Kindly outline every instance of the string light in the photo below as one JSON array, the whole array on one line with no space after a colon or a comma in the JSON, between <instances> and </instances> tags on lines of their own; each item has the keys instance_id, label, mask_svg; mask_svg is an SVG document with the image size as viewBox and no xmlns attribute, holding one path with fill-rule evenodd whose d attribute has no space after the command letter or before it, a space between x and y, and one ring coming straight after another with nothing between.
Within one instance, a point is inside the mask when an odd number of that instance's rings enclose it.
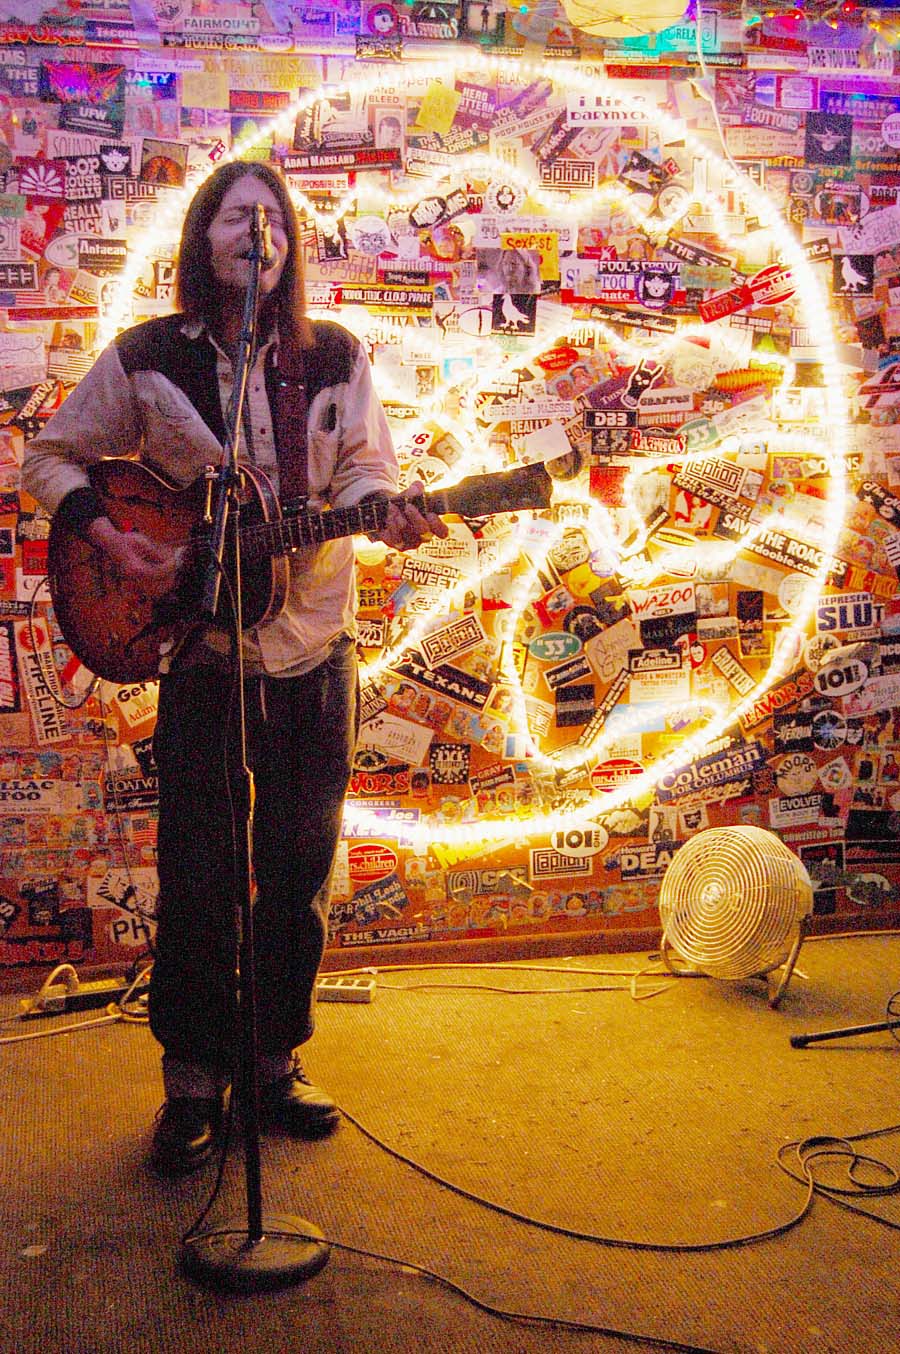
<instances>
[{"instance_id":1,"label":"string light","mask_svg":"<svg viewBox=\"0 0 900 1354\"><path fill-rule=\"evenodd\" d=\"M823 23L836 32L843 24L868 27L875 35L886 32L884 12L861 4L856 0L842 0L836 4L831 0L786 0L783 7L777 7L769 1L755 12L744 13L744 27L750 29L768 20L776 19L802 21L808 25ZM894 33L895 46L898 36Z\"/></svg>"}]
</instances>

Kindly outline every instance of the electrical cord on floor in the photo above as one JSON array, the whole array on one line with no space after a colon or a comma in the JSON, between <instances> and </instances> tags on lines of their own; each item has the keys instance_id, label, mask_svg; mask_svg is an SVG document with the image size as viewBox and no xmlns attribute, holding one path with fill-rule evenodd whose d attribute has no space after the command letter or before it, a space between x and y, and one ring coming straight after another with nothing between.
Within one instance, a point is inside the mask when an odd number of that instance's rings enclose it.
<instances>
[{"instance_id":1,"label":"electrical cord on floor","mask_svg":"<svg viewBox=\"0 0 900 1354\"><path fill-rule=\"evenodd\" d=\"M665 1253L698 1253L740 1247L784 1235L807 1217L817 1194L898 1231L900 1226L851 1203L840 1195L882 1196L896 1193L900 1187L898 1171L872 1156L857 1153L851 1143L900 1132L900 1124L844 1138L816 1137L785 1145L777 1153L777 1163L784 1172L805 1186L806 1195L796 1215L766 1230L704 1243L669 1243L609 1237L570 1228L518 1212L452 1182L386 1143L342 1106L343 1116L384 1152L435 1183L480 1206L524 1224L568 1238L614 1248ZM650 1347L661 1347L684 1354L718 1354L709 1348L607 1326L541 1314L511 1310L488 1303L445 1275L403 1258L344 1243L330 1237L310 1236L308 1240L398 1267L434 1281L458 1295L478 1309L496 1318L521 1324L569 1330L631 1341ZM813 1161L847 1157L849 1187L828 1186L815 1179ZM221 1154L216 1182L204 1209L182 1238L185 1243L199 1233L220 1191L227 1150L227 1142ZM858 1178L861 1169L882 1174L885 1183L871 1185ZM796 1151L801 1170L792 1170L783 1160L789 1151ZM268 1232L272 1235L297 1237L297 1233ZM227 1132L231 1130L230 1105ZM218 1235L214 1229L208 1235Z\"/></svg>"},{"instance_id":2,"label":"electrical cord on floor","mask_svg":"<svg viewBox=\"0 0 900 1354\"><path fill-rule=\"evenodd\" d=\"M116 1022L122 1018L118 1012L114 1014L110 1013L103 1016L70 1024L64 1027L38 1030L30 1033L0 1038L0 1045L5 1045L70 1033L76 1031Z\"/></svg>"},{"instance_id":3,"label":"electrical cord on floor","mask_svg":"<svg viewBox=\"0 0 900 1354\"><path fill-rule=\"evenodd\" d=\"M849 1210L899 1230L899 1225L852 1204L839 1195L881 1196L898 1192L900 1177L895 1169L873 1157L855 1152L853 1142L900 1132L900 1124L844 1138L814 1137L783 1146L777 1154L778 1164L790 1177L806 1185L806 1199L795 1217L766 1231L711 1243L654 1243L602 1237L531 1218L459 1187L385 1144L342 1108L343 1115L380 1148L433 1181L470 1200L513 1219L578 1240L584 1240L613 1247L666 1252L698 1252L745 1245L784 1234L806 1216L818 1192ZM662 1347L680 1354L718 1354L709 1348L599 1324L502 1308L484 1300L445 1275L406 1259L341 1242L331 1237L310 1235L308 1240L397 1267L435 1281L488 1315L513 1323L588 1333L632 1341L650 1347ZM817 1159L847 1158L848 1188L826 1185L816 1181L811 1163ZM874 1186L856 1178L861 1167L883 1173L886 1183ZM790 1150L796 1151L801 1167L799 1173L786 1166L782 1158ZM268 1232L272 1235L296 1238L297 1233Z\"/></svg>"},{"instance_id":4,"label":"electrical cord on floor","mask_svg":"<svg viewBox=\"0 0 900 1354\"><path fill-rule=\"evenodd\" d=\"M146 984L151 965L136 973L130 984L117 1000L108 1004L104 1015L60 1026L42 1029L29 1033L0 1038L0 1045L7 1045L42 1038L66 1035L76 1031L119 1022L146 1024L147 1018L144 1001L139 992ZM38 992L18 1014L0 1019L0 1024L18 1022L35 1013L41 1012L42 1004L59 977L65 979L69 992L77 992L79 985L77 974L72 964L65 963L54 968L44 981ZM66 1011L47 1013L51 1015L66 1015Z\"/></svg>"},{"instance_id":5,"label":"electrical cord on floor","mask_svg":"<svg viewBox=\"0 0 900 1354\"><path fill-rule=\"evenodd\" d=\"M633 1000L643 1000L665 991L672 985L671 981L647 991L639 992L637 986L640 979L646 977L663 977L672 980L680 976L666 969L645 966L637 970L608 969L559 965L555 966L508 962L476 962L466 963L435 962L420 964L390 965L383 968L368 966L328 971L328 977L367 975L379 977L379 987L386 990L407 991L440 988L447 990L495 992L504 995L536 995L629 990ZM573 988L510 989L484 985L460 984L388 984L380 980L380 974L442 970L448 968L455 969L466 968L480 971L516 971L590 976L628 978L628 989L613 985Z\"/></svg>"},{"instance_id":6,"label":"electrical cord on floor","mask_svg":"<svg viewBox=\"0 0 900 1354\"><path fill-rule=\"evenodd\" d=\"M811 1137L782 1145L777 1154L777 1163L784 1172L834 1204L900 1232L900 1224L851 1202L850 1198L872 1198L896 1194L900 1189L900 1172L878 1158L857 1152L852 1144L900 1132L900 1123L884 1128L841 1137L824 1135ZM847 1184L843 1186L827 1183L815 1177L815 1161L833 1164L840 1162L845 1163ZM882 1176L883 1184L872 1183L860 1178L861 1170ZM797 1158L794 1170L785 1161L791 1152Z\"/></svg>"},{"instance_id":7,"label":"electrical cord on floor","mask_svg":"<svg viewBox=\"0 0 900 1354\"><path fill-rule=\"evenodd\" d=\"M181 1237L181 1242L184 1246L194 1237L200 1233L203 1224L211 1212L220 1193L233 1134L236 1106L236 1099L233 1093L229 1096L224 1111L223 1125L218 1152L216 1176L205 1203L200 1212L189 1225ZM233 1072L232 1081L237 1080Z\"/></svg>"},{"instance_id":8,"label":"electrical cord on floor","mask_svg":"<svg viewBox=\"0 0 900 1354\"><path fill-rule=\"evenodd\" d=\"M669 1243L611 1237L570 1228L524 1214L461 1187L388 1144L343 1107L342 1115L380 1149L442 1187L496 1213L550 1233L609 1247L661 1252L692 1253L739 1247L782 1235L805 1219L817 1194L853 1212L900 1231L900 1225L849 1202L847 1196L870 1197L894 1194L900 1189L900 1176L892 1167L851 1147L854 1142L900 1132L900 1124L847 1137L814 1137L784 1145L777 1153L777 1164L788 1175L806 1187L806 1197L795 1216L764 1231L702 1243ZM351 1245L326 1237L325 1244L424 1276L455 1292L478 1309L503 1320L602 1335L689 1354L718 1354L713 1349L610 1327L541 1314L513 1311L487 1303L448 1277L405 1259ZM184 1234L183 1243L198 1235L220 1192L233 1128L234 1096L228 1103L216 1178L206 1204ZM845 1159L850 1186L827 1185L814 1177L814 1161ZM141 1019L127 1012L128 997L149 970L143 970L107 1016L52 1032L58 1033L122 1019ZM476 965L480 968L519 968L527 971L596 974L610 971L520 964ZM862 1169L882 1174L885 1183L868 1184L858 1176ZM442 964L394 966L393 971L443 968ZM618 969L612 975L630 977L633 983L651 970L643 969L623 975ZM789 1152L796 1153L799 1169L791 1169L784 1160ZM456 985L461 990L510 991L502 989ZM623 990L605 987L561 990L566 991ZM54 970L43 986L49 986L56 974ZM358 968L344 973L374 972ZM308 1238L321 1244L321 1235ZM526 988L525 995L541 995Z\"/></svg>"},{"instance_id":9,"label":"electrical cord on floor","mask_svg":"<svg viewBox=\"0 0 900 1354\"><path fill-rule=\"evenodd\" d=\"M669 1243L610 1237L569 1228L524 1214L470 1191L440 1175L388 1144L345 1108L340 1111L362 1134L388 1154L432 1181L481 1206L528 1225L573 1239L611 1247L681 1253L703 1252L745 1246L783 1235L805 1219L818 1192L854 1211L883 1220L834 1196L841 1191L831 1191L817 1182L807 1164L815 1157L803 1157L801 1174L792 1173L782 1163L783 1147L778 1156L778 1165L806 1187L806 1196L799 1210L790 1218L762 1231L700 1243L674 1242ZM856 1157L849 1167L854 1191L865 1195L893 1193L900 1189L896 1172L874 1158ZM621 971L502 963L482 966L497 969L520 969L530 972L557 972L621 976ZM466 984L420 984L400 985L379 983L384 988L400 991L452 986L458 990L496 991L521 993L519 989L501 989L483 986L471 987ZM885 1173L888 1184L864 1188L853 1174L857 1163ZM866 1137L881 1136L900 1131L900 1125L849 1138L821 1140L846 1144ZM392 967L390 972L415 971L445 966L432 965L403 965ZM622 990L603 988L540 989L533 994L542 995L549 991L567 991ZM370 967L341 971L346 975L378 972ZM631 973L632 984L644 974L659 972L645 968ZM655 995L661 988L642 995Z\"/></svg>"},{"instance_id":10,"label":"electrical cord on floor","mask_svg":"<svg viewBox=\"0 0 900 1354\"><path fill-rule=\"evenodd\" d=\"M401 984L393 984L379 981L379 989L402 992L434 990L468 992L483 992L502 995L535 996L630 991L633 1001L643 1000L664 992L672 983L668 982L649 991L638 992L637 985L639 978L650 976L663 976L663 970L644 969L632 972L614 970L535 967L524 965L486 965L487 968L519 968L529 972L559 973L582 975L629 977L630 981L627 988L614 984L606 984L572 987L513 988L482 984L468 984L445 982L428 982ZM667 972L665 976L672 979L672 974Z\"/></svg>"},{"instance_id":11,"label":"electrical cord on floor","mask_svg":"<svg viewBox=\"0 0 900 1354\"><path fill-rule=\"evenodd\" d=\"M341 1106L341 1114L367 1138L387 1154L433 1182L482 1207L529 1226L571 1239L614 1248L671 1253L696 1253L740 1247L776 1237L794 1228L805 1218L812 1204L815 1192L813 1182L808 1182L807 1195L800 1209L790 1218L762 1231L705 1242L659 1242L640 1239L612 1237L573 1228L529 1215L469 1190L439 1174L386 1142L354 1115Z\"/></svg>"},{"instance_id":12,"label":"electrical cord on floor","mask_svg":"<svg viewBox=\"0 0 900 1354\"><path fill-rule=\"evenodd\" d=\"M404 992L429 991L452 991L522 996L571 995L602 992L618 992L628 990L611 984L573 987L511 988L482 984L462 984L431 982L413 983L405 985L382 983L378 984L381 990ZM642 993L635 999L642 999L657 993Z\"/></svg>"},{"instance_id":13,"label":"electrical cord on floor","mask_svg":"<svg viewBox=\"0 0 900 1354\"><path fill-rule=\"evenodd\" d=\"M404 1258L339 1241L332 1237L320 1233L307 1235L299 1231L286 1232L275 1229L267 1229L266 1236L281 1237L294 1241L305 1240L391 1265L404 1271L432 1280L460 1296L473 1306L491 1316L519 1324L568 1330L575 1332L597 1334L621 1340L626 1339L645 1346L661 1348L674 1354L723 1354L711 1348L679 1341L667 1336L656 1336L569 1318L520 1311L499 1307L480 1298L462 1285L437 1271ZM212 1229L206 1236L212 1237L229 1235L230 1231Z\"/></svg>"},{"instance_id":14,"label":"electrical cord on floor","mask_svg":"<svg viewBox=\"0 0 900 1354\"><path fill-rule=\"evenodd\" d=\"M479 969L516 969L531 972L547 972L629 977L632 997L636 1000L655 995L666 988L654 988L651 992L637 993L635 984L643 976L661 971L644 968L637 970L610 970L545 966L509 963L483 964L478 963L452 966ZM197 1234L214 1206L220 1192L232 1134L235 1099L232 1094L225 1111L224 1130L219 1148L216 1176L207 1199L199 1214L191 1223L181 1238L183 1245ZM451 989L522 995L544 995L550 993L573 993L629 990L614 986L520 990L462 984L423 984L406 986L380 983L386 990L407 991L428 988ZM394 972L444 969L446 964L435 963L431 964L390 966L388 970ZM349 976L379 972L370 968L355 968L334 972L328 976ZM392 1150L369 1134L386 1151ZM237 1078L235 1068L232 1077L232 1084L236 1084ZM342 1111L354 1123L350 1115ZM361 1125L356 1125L365 1133Z\"/></svg>"}]
</instances>

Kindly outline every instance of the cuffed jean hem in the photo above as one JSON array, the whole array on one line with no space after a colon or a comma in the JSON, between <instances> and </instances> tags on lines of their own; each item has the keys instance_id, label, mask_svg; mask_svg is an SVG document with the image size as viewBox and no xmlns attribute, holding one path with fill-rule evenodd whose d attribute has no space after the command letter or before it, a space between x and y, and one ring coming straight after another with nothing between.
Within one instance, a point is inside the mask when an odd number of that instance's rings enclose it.
<instances>
[{"instance_id":1,"label":"cuffed jean hem","mask_svg":"<svg viewBox=\"0 0 900 1354\"><path fill-rule=\"evenodd\" d=\"M230 1080L218 1071L196 1063L179 1059L164 1053L162 1060L163 1084L167 1099L185 1098L216 1099L224 1093ZM295 1064L293 1053L272 1055L262 1055L257 1062L258 1083L265 1085L290 1074Z\"/></svg>"}]
</instances>

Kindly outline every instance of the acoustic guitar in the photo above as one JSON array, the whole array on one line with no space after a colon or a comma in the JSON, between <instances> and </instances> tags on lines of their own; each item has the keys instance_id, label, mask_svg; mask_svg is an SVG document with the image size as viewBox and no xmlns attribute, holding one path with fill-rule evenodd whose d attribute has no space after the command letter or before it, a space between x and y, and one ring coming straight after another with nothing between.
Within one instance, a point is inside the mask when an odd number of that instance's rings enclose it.
<instances>
[{"instance_id":1,"label":"acoustic guitar","mask_svg":"<svg viewBox=\"0 0 900 1354\"><path fill-rule=\"evenodd\" d=\"M112 457L97 463L87 472L105 512L119 531L135 530L182 553L176 587L162 598L152 598L138 585L122 577L107 554L85 540L56 516L51 523L48 547L49 586L55 614L66 643L91 673L120 685L157 679L162 655L175 652L200 621L200 602L212 531L206 512L210 481L204 474L180 489L138 461ZM295 550L359 533L377 533L385 526L389 504L385 499L323 512L282 510L269 477L256 468L242 467L238 485L242 624L246 630L278 615L286 600L289 574L288 556ZM548 508L553 482L542 464L537 463L501 473L475 476L422 496L426 509L439 515L454 514L470 520L508 512ZM227 543L222 567L233 589L236 569L233 529ZM221 588L214 621L228 624L229 586Z\"/></svg>"}]
</instances>

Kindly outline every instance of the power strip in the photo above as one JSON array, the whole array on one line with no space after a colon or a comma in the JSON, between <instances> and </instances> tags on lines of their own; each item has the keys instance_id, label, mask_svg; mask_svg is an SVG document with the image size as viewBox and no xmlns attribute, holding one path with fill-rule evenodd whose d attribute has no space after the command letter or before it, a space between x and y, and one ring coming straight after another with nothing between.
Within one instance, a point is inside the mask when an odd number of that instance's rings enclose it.
<instances>
[{"instance_id":1,"label":"power strip","mask_svg":"<svg viewBox=\"0 0 900 1354\"><path fill-rule=\"evenodd\" d=\"M52 985L35 997L21 999L19 1004L22 1019L99 1008L116 1001L127 992L130 984L122 979L111 978L78 983L77 988L71 992L63 983Z\"/></svg>"},{"instance_id":2,"label":"power strip","mask_svg":"<svg viewBox=\"0 0 900 1354\"><path fill-rule=\"evenodd\" d=\"M376 984L374 976L358 976L324 975L318 979L316 988L317 1000L356 1003L370 1003L374 996Z\"/></svg>"},{"instance_id":3,"label":"power strip","mask_svg":"<svg viewBox=\"0 0 900 1354\"><path fill-rule=\"evenodd\" d=\"M62 983L52 985L34 997L20 999L20 1018L31 1018L99 1008L115 1002L128 991L130 984L124 980L111 978L79 983L76 990L71 991ZM369 1003L373 998L376 986L374 977L328 975L318 978L316 990L318 1000L354 1003ZM139 996L141 992L137 991L132 995Z\"/></svg>"}]
</instances>

